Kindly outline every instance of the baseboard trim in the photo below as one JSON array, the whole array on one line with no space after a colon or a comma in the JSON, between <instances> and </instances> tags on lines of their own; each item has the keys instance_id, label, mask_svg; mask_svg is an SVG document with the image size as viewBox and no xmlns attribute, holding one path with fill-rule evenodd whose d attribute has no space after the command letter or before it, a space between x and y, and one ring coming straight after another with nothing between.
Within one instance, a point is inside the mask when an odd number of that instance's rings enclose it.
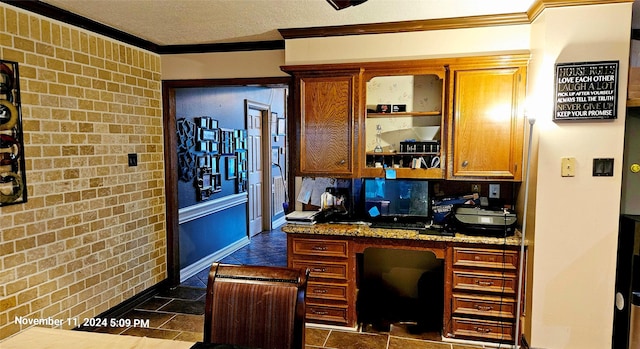
<instances>
[{"instance_id":1,"label":"baseboard trim","mask_svg":"<svg viewBox=\"0 0 640 349\"><path fill-rule=\"evenodd\" d=\"M287 217L283 216L273 221L272 222L272 229L276 229L280 227L286 223L286 218Z\"/></svg>"},{"instance_id":2,"label":"baseboard trim","mask_svg":"<svg viewBox=\"0 0 640 349\"><path fill-rule=\"evenodd\" d=\"M134 296L103 312L93 317L102 319L109 318L119 318L131 310L135 309L135 307L143 303L159 293L169 287L169 280L166 279L148 288ZM81 324L73 329L76 330L81 330L82 326Z\"/></svg>"},{"instance_id":3,"label":"baseboard trim","mask_svg":"<svg viewBox=\"0 0 640 349\"><path fill-rule=\"evenodd\" d=\"M202 270L210 266L213 262L218 261L226 257L241 248L249 244L250 240L246 237L245 237L231 244L226 247L215 252L209 255L204 257L196 262L180 270L180 281L181 283L193 276Z\"/></svg>"}]
</instances>

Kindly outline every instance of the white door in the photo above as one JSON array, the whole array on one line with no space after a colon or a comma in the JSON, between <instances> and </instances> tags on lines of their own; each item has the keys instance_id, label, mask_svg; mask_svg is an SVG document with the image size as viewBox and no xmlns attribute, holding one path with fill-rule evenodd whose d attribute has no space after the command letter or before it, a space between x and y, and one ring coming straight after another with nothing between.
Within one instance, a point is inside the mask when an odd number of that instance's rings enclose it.
<instances>
[{"instance_id":1,"label":"white door","mask_svg":"<svg viewBox=\"0 0 640 349\"><path fill-rule=\"evenodd\" d=\"M245 102L248 155L248 226L249 236L251 237L259 233L263 230L263 224L264 176L264 169L262 152L264 139L263 134L263 119L268 120L269 110L269 106L255 102L247 101Z\"/></svg>"}]
</instances>

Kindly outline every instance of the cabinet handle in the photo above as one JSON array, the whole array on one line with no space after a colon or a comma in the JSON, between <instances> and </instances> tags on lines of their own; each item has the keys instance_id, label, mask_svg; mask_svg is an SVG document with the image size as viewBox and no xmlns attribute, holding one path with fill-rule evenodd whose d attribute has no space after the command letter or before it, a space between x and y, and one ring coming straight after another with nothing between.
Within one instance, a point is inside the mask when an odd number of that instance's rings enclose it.
<instances>
[{"instance_id":1,"label":"cabinet handle","mask_svg":"<svg viewBox=\"0 0 640 349\"><path fill-rule=\"evenodd\" d=\"M493 286L495 282L491 281L475 280L475 284L479 286Z\"/></svg>"},{"instance_id":2,"label":"cabinet handle","mask_svg":"<svg viewBox=\"0 0 640 349\"><path fill-rule=\"evenodd\" d=\"M489 311L493 310L493 307L491 306L475 305L475 308L479 311Z\"/></svg>"},{"instance_id":3,"label":"cabinet handle","mask_svg":"<svg viewBox=\"0 0 640 349\"><path fill-rule=\"evenodd\" d=\"M339 162L340 165L344 165L346 163L346 159L345 161L344 159Z\"/></svg>"},{"instance_id":4,"label":"cabinet handle","mask_svg":"<svg viewBox=\"0 0 640 349\"><path fill-rule=\"evenodd\" d=\"M476 332L483 333L489 333L492 331L490 330L492 329L483 327L477 326L476 325L475 330Z\"/></svg>"},{"instance_id":5,"label":"cabinet handle","mask_svg":"<svg viewBox=\"0 0 640 349\"><path fill-rule=\"evenodd\" d=\"M311 271L315 272L322 273L326 272L326 268L312 268Z\"/></svg>"},{"instance_id":6,"label":"cabinet handle","mask_svg":"<svg viewBox=\"0 0 640 349\"><path fill-rule=\"evenodd\" d=\"M467 167L469 163L468 162L467 160L464 160L461 165L463 166L461 167Z\"/></svg>"},{"instance_id":7,"label":"cabinet handle","mask_svg":"<svg viewBox=\"0 0 640 349\"><path fill-rule=\"evenodd\" d=\"M312 250L317 251L326 251L327 249L327 247L325 246L314 246L313 245Z\"/></svg>"},{"instance_id":8,"label":"cabinet handle","mask_svg":"<svg viewBox=\"0 0 640 349\"><path fill-rule=\"evenodd\" d=\"M328 291L325 289L315 289L314 288L313 293L322 294L326 294Z\"/></svg>"},{"instance_id":9,"label":"cabinet handle","mask_svg":"<svg viewBox=\"0 0 640 349\"><path fill-rule=\"evenodd\" d=\"M311 312L315 315L326 315L329 313L326 311L317 311L312 309Z\"/></svg>"}]
</instances>

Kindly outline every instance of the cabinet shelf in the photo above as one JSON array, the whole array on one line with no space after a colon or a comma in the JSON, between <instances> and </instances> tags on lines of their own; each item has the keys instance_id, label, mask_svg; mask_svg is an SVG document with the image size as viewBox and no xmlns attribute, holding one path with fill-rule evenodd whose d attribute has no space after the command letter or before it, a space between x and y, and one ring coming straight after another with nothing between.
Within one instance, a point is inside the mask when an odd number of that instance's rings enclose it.
<instances>
[{"instance_id":1,"label":"cabinet shelf","mask_svg":"<svg viewBox=\"0 0 640 349\"><path fill-rule=\"evenodd\" d=\"M427 112L406 112L384 113L367 113L367 118L384 118L400 116L438 116L442 114L442 112L440 111L429 111Z\"/></svg>"},{"instance_id":2,"label":"cabinet shelf","mask_svg":"<svg viewBox=\"0 0 640 349\"><path fill-rule=\"evenodd\" d=\"M367 156L371 155L372 156L439 156L441 152L374 152L370 151L366 153Z\"/></svg>"}]
</instances>

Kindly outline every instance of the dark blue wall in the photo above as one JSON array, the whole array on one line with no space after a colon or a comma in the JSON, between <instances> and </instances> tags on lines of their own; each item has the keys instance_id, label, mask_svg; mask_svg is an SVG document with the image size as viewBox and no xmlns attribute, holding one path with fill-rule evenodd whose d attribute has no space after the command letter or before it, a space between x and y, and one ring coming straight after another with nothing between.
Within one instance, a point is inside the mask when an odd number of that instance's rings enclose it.
<instances>
[{"instance_id":1,"label":"dark blue wall","mask_svg":"<svg viewBox=\"0 0 640 349\"><path fill-rule=\"evenodd\" d=\"M232 87L184 88L175 90L176 112L176 119L184 118L192 120L196 117L205 116L218 120L218 127L228 129L245 129L245 99L271 106L271 111L281 116L285 115L285 102L286 90L281 88L253 87L240 86ZM242 204L180 225L180 269L184 268L217 251L222 249L247 236L247 204ZM179 208L184 208L200 203L196 198L196 188L193 181L186 182L178 181L178 198ZM235 194L234 180L226 180L226 156L220 156L219 170L222 175L222 191L214 194L209 200L212 200ZM278 137L277 145L284 146L284 137ZM264 156L271 157L271 149L264 149ZM275 170L273 175L279 175L279 171Z\"/></svg>"}]
</instances>

